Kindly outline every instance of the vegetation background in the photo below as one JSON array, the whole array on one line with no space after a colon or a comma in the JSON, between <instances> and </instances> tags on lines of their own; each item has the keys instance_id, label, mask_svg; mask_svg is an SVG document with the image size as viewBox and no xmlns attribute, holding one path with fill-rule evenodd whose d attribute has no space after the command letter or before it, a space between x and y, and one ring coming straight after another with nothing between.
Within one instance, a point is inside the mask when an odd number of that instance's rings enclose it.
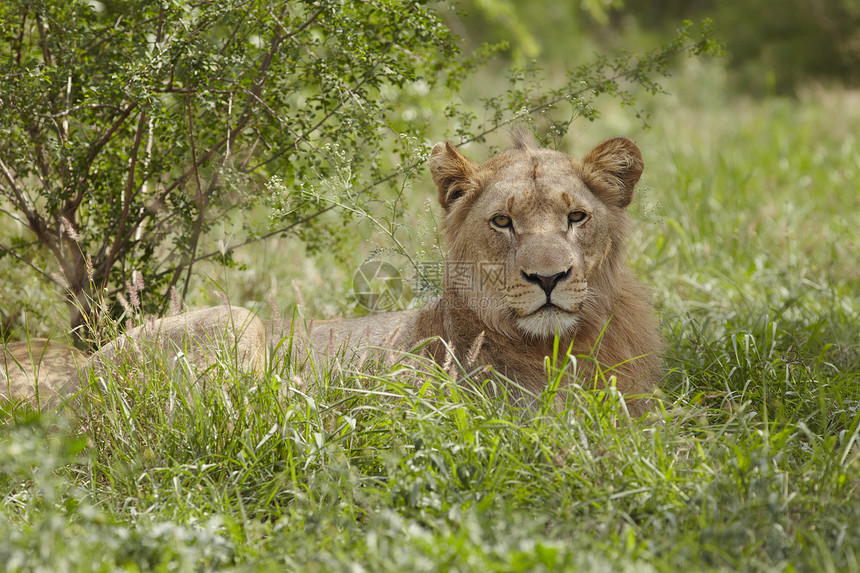
<instances>
[{"instance_id":1,"label":"vegetation background","mask_svg":"<svg viewBox=\"0 0 860 573\"><path fill-rule=\"evenodd\" d=\"M631 84L632 107L610 93L594 98L593 108L563 107L533 123L538 135L578 156L606 136L622 134L638 140L647 166L633 210L636 228L628 256L638 275L652 286L669 344L664 404L653 420L625 423L613 392L583 392L564 413L524 412L457 388L457 370L424 379L400 366L373 365L299 374L280 364L256 380L222 362L217 391L188 387L190 376L157 362L101 382L100 400L73 428L61 417L37 414L25 405L4 404L0 425L0 566L11 571L214 570L391 571L723 570L860 571L860 198L860 91L860 10L853 1L762 0L748 6L717 2L579 2L478 0L432 6L463 42L462 67L475 69L452 86L412 81L380 90L394 132L411 133L380 158L379 173L417 157L436 139L461 140L466 119L493 124L496 104L515 114L517 99L494 98L566 85L570 69L629 49L642 53L666 44L685 18L713 17L715 34L725 42L725 57L677 59L661 94ZM185 306L220 303L222 296L265 314L325 316L362 312L351 293L354 270L370 258L390 261L408 273L412 262L439 260L433 189L425 173L379 190L371 201L352 202L340 191L351 157L306 172L308 196L341 205L313 225L239 248L219 263L199 262L188 284ZM69 330L63 291L7 255L0 263L0 314L3 339L17 340ZM271 201L214 223L200 245L204 253L279 229L296 214L283 178L263 182ZM59 270L5 207L0 244L28 244L48 275ZM483 160L505 137L497 133L462 150ZM106 315L131 324L143 311L108 301ZM568 127L566 138L556 137L556 125Z\"/></svg>"}]
</instances>

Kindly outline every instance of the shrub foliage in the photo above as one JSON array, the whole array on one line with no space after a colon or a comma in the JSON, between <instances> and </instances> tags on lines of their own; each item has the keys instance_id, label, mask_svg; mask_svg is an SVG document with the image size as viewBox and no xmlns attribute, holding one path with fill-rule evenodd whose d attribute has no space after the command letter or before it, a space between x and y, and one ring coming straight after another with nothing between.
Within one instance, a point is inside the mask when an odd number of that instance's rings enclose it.
<instances>
[{"instance_id":1,"label":"shrub foliage","mask_svg":"<svg viewBox=\"0 0 860 573\"><path fill-rule=\"evenodd\" d=\"M273 170L292 183L326 171L326 142L365 152L349 154L359 170L371 161L383 138L393 96L404 84L435 75L457 51L450 32L422 2L371 1L367 2L110 2L22 1L5 2L0 9L0 127L0 185L5 213L28 227L35 241L4 245L1 251L24 263L32 262L31 250L42 244L58 261L62 277L36 268L46 279L69 291L72 327L89 324L93 294L124 290L128 284L147 284L150 306L164 308L170 288L183 286L201 252L201 239L214 221L260 197L260 175Z\"/></svg>"}]
</instances>

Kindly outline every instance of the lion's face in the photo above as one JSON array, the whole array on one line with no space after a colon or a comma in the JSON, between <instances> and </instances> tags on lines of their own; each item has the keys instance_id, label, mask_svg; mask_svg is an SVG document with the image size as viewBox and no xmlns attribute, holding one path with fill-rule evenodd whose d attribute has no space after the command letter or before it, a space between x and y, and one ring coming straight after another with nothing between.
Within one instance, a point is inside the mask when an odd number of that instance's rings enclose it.
<instances>
[{"instance_id":1,"label":"lion's face","mask_svg":"<svg viewBox=\"0 0 860 573\"><path fill-rule=\"evenodd\" d=\"M435 146L429 163L446 213L445 224L450 250L447 262L445 289L448 300L475 310L483 323L492 330L542 339L573 331L590 296L595 296L595 278L624 239L626 223L625 207L631 202L633 188L643 169L640 151L630 140L618 138L602 143L580 162L560 152L532 147L521 141L516 147L480 165L467 160L450 144Z\"/></svg>"}]
</instances>

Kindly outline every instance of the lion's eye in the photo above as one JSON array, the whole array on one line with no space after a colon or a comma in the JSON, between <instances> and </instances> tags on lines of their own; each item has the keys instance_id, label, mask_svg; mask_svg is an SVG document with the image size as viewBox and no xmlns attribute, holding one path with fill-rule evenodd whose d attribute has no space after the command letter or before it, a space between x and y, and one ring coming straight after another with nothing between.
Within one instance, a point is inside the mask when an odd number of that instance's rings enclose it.
<instances>
[{"instance_id":1,"label":"lion's eye","mask_svg":"<svg viewBox=\"0 0 860 573\"><path fill-rule=\"evenodd\" d=\"M512 222L511 218L505 215L496 215L491 219L491 223L495 226L501 228L507 228L511 226Z\"/></svg>"},{"instance_id":2,"label":"lion's eye","mask_svg":"<svg viewBox=\"0 0 860 573\"><path fill-rule=\"evenodd\" d=\"M586 213L582 211L572 211L568 216L568 221L570 225L571 225L583 222L587 217Z\"/></svg>"}]
</instances>

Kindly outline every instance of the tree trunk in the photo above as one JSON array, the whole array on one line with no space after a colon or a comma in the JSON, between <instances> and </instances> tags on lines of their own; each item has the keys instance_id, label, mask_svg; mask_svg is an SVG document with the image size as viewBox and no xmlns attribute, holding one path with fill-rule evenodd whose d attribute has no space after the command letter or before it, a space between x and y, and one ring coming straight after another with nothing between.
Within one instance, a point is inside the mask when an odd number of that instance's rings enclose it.
<instances>
[{"instance_id":1,"label":"tree trunk","mask_svg":"<svg viewBox=\"0 0 860 573\"><path fill-rule=\"evenodd\" d=\"M88 272L86 260L77 242L71 238L65 236L61 237L60 251L61 255L58 259L67 283L67 290L66 303L69 313L69 323L72 330L75 346L83 350L89 350L94 345L96 330L94 320L92 302L92 278Z\"/></svg>"}]
</instances>

